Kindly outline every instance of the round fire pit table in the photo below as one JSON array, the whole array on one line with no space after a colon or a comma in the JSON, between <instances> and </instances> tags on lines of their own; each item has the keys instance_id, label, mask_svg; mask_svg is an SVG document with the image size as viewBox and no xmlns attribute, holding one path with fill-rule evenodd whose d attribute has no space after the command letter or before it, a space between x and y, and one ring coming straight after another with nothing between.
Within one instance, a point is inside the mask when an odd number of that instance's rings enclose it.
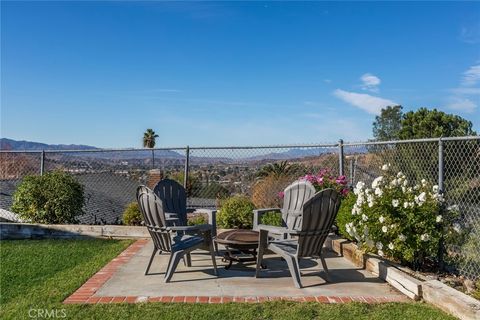
<instances>
[{"instance_id":1,"label":"round fire pit table","mask_svg":"<svg viewBox=\"0 0 480 320\"><path fill-rule=\"evenodd\" d=\"M259 243L259 232L246 229L237 229L223 232L217 235L216 240L217 244L222 244L226 249L223 259L224 263L228 261L228 265L224 268L228 270L232 265L233 261L240 262L249 262L257 260L257 250ZM266 268L263 264L261 268ZM242 257L241 254L247 255Z\"/></svg>"}]
</instances>

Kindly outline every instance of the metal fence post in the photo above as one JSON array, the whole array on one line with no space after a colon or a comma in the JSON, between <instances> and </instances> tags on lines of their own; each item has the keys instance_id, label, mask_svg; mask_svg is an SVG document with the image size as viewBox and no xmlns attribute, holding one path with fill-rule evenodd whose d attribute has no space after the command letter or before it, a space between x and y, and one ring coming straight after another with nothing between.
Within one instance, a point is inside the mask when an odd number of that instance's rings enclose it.
<instances>
[{"instance_id":1,"label":"metal fence post","mask_svg":"<svg viewBox=\"0 0 480 320\"><path fill-rule=\"evenodd\" d=\"M44 174L45 156L45 152L43 149L41 153L40 164L40 175L43 175Z\"/></svg>"},{"instance_id":2,"label":"metal fence post","mask_svg":"<svg viewBox=\"0 0 480 320\"><path fill-rule=\"evenodd\" d=\"M354 156L351 156L349 164L350 176L350 184L353 188L354 184L355 175L354 168L354 164L355 160Z\"/></svg>"},{"instance_id":3,"label":"metal fence post","mask_svg":"<svg viewBox=\"0 0 480 320\"><path fill-rule=\"evenodd\" d=\"M339 146L338 144L339 150L339 174L340 176L344 175L344 150L343 141L341 138L339 141Z\"/></svg>"},{"instance_id":4,"label":"metal fence post","mask_svg":"<svg viewBox=\"0 0 480 320\"><path fill-rule=\"evenodd\" d=\"M438 146L438 184L439 192L443 194L445 190L444 189L444 142L441 137L440 139L439 137Z\"/></svg>"},{"instance_id":5,"label":"metal fence post","mask_svg":"<svg viewBox=\"0 0 480 320\"><path fill-rule=\"evenodd\" d=\"M188 178L189 172L189 162L190 150L188 145L186 148L186 156L184 172L184 187L187 191Z\"/></svg>"}]
</instances>

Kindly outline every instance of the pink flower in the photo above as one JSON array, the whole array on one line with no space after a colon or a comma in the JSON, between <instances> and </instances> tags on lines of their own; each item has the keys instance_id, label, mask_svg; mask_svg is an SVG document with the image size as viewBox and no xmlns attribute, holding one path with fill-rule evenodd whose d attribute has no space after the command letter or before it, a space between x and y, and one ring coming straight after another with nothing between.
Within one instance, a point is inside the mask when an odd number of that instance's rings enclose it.
<instances>
[{"instance_id":1,"label":"pink flower","mask_svg":"<svg viewBox=\"0 0 480 320\"><path fill-rule=\"evenodd\" d=\"M349 193L349 189L345 188L343 189L342 189L340 193L344 196L345 196Z\"/></svg>"},{"instance_id":2,"label":"pink flower","mask_svg":"<svg viewBox=\"0 0 480 320\"><path fill-rule=\"evenodd\" d=\"M278 193L278 197L283 199L284 197L284 192L282 191Z\"/></svg>"},{"instance_id":3,"label":"pink flower","mask_svg":"<svg viewBox=\"0 0 480 320\"><path fill-rule=\"evenodd\" d=\"M346 176L342 175L343 176L339 176L336 180L335 179L336 183L343 185L346 185L347 183Z\"/></svg>"}]
</instances>

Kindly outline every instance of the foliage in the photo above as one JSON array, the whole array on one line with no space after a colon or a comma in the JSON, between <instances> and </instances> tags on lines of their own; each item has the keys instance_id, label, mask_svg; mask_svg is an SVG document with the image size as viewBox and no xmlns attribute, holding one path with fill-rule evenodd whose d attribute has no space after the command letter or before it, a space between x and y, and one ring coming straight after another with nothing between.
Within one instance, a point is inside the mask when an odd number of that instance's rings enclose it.
<instances>
[{"instance_id":1,"label":"foliage","mask_svg":"<svg viewBox=\"0 0 480 320\"><path fill-rule=\"evenodd\" d=\"M230 194L229 190L223 186L216 182L210 182L208 184L204 185L201 184L201 183L193 185L192 190L192 196L195 197L221 199L223 199L229 196Z\"/></svg>"},{"instance_id":2,"label":"foliage","mask_svg":"<svg viewBox=\"0 0 480 320\"><path fill-rule=\"evenodd\" d=\"M122 220L124 225L128 225L137 226L141 225L143 220L141 212L137 202L130 202L132 203L128 204L123 214L123 216Z\"/></svg>"},{"instance_id":3,"label":"foliage","mask_svg":"<svg viewBox=\"0 0 480 320\"><path fill-rule=\"evenodd\" d=\"M316 175L312 174L308 174L299 179L309 181L315 188L317 192L328 188L332 188L338 192L343 196L346 196L349 192L347 185L347 181L346 176L339 176L337 177L330 174L330 170L326 169L321 169Z\"/></svg>"},{"instance_id":4,"label":"foliage","mask_svg":"<svg viewBox=\"0 0 480 320\"><path fill-rule=\"evenodd\" d=\"M154 148L156 143L156 138L160 137L155 132L153 129L147 129L144 134L143 139L143 147L148 148Z\"/></svg>"},{"instance_id":5,"label":"foliage","mask_svg":"<svg viewBox=\"0 0 480 320\"><path fill-rule=\"evenodd\" d=\"M25 220L37 223L57 224L66 223L75 223L77 215L81 214L84 203L84 188L74 177L67 173L59 171L53 171L40 176L29 175L24 178L22 182L17 188L13 196L13 201L12 210Z\"/></svg>"},{"instance_id":6,"label":"foliage","mask_svg":"<svg viewBox=\"0 0 480 320\"><path fill-rule=\"evenodd\" d=\"M447 114L436 109L430 110L426 108L421 108L415 111L411 111L404 114L401 124L399 135L400 140L411 139L427 138L450 137L465 136L476 135L476 132L472 129L473 123L457 115Z\"/></svg>"},{"instance_id":7,"label":"foliage","mask_svg":"<svg viewBox=\"0 0 480 320\"><path fill-rule=\"evenodd\" d=\"M262 224L274 226L282 226L282 216L280 212L271 211L262 215L260 221L261 219L260 223Z\"/></svg>"},{"instance_id":8,"label":"foliage","mask_svg":"<svg viewBox=\"0 0 480 320\"><path fill-rule=\"evenodd\" d=\"M252 187L252 201L257 208L278 208L282 206L282 200L279 195L288 185L292 183L292 178L285 176L278 177L271 175L273 176L268 176L257 181L255 183Z\"/></svg>"},{"instance_id":9,"label":"foliage","mask_svg":"<svg viewBox=\"0 0 480 320\"><path fill-rule=\"evenodd\" d=\"M456 232L452 227L456 212L444 208L442 196L438 192L438 186L432 186L424 180L419 184L412 186L401 171L395 175L387 164L382 167L385 175L377 177L373 182L370 189L362 182L357 183L354 192L357 197L349 221L345 226L346 232L356 239L363 248L370 252L374 252L381 256L388 256L416 268L425 267L427 263L438 262L441 243L448 234Z\"/></svg>"},{"instance_id":10,"label":"foliage","mask_svg":"<svg viewBox=\"0 0 480 320\"><path fill-rule=\"evenodd\" d=\"M208 223L208 219L206 215L202 214L194 214L196 215L189 216L187 221L187 225L189 226L206 224Z\"/></svg>"},{"instance_id":11,"label":"foliage","mask_svg":"<svg viewBox=\"0 0 480 320\"><path fill-rule=\"evenodd\" d=\"M335 304L301 303L289 301L275 301L257 304L246 303L222 304L137 303L87 304L62 304L63 300L71 294L109 261L127 247L130 241L102 240L23 240L19 241L4 241L0 247L0 260L2 264L0 271L0 283L4 284L0 298L0 319L28 319L28 311L32 309L60 310L64 309L68 319L101 319L106 320L122 318L129 319L229 319L340 319L376 320L385 319L408 319L412 320L429 319L445 320L454 318L428 304L415 302L374 304L358 303Z\"/></svg>"},{"instance_id":12,"label":"foliage","mask_svg":"<svg viewBox=\"0 0 480 320\"><path fill-rule=\"evenodd\" d=\"M350 192L342 201L338 213L336 217L336 221L335 225L337 226L339 234L346 238L350 240L355 240L355 238L350 235L346 230L346 224L350 222L351 218L352 212L353 207L356 201L356 197L354 193Z\"/></svg>"},{"instance_id":13,"label":"foliage","mask_svg":"<svg viewBox=\"0 0 480 320\"><path fill-rule=\"evenodd\" d=\"M287 160L277 163L268 164L261 168L257 174L258 177L262 177L273 176L278 178L280 177L296 175L301 170L301 166L297 164L290 164Z\"/></svg>"},{"instance_id":14,"label":"foliage","mask_svg":"<svg viewBox=\"0 0 480 320\"><path fill-rule=\"evenodd\" d=\"M480 243L480 230L477 228L472 228L470 231L466 240L461 247L460 251L461 253L461 259L460 264L465 268L474 266L480 269L480 256L479 252L478 247ZM455 227L457 230L461 228L460 225L456 225Z\"/></svg>"},{"instance_id":15,"label":"foliage","mask_svg":"<svg viewBox=\"0 0 480 320\"><path fill-rule=\"evenodd\" d=\"M375 120L373 124L373 135L376 141L383 141L398 140L401 127L402 113L402 106L398 105L396 106L389 106L381 110L381 114L375 117Z\"/></svg>"},{"instance_id":16,"label":"foliage","mask_svg":"<svg viewBox=\"0 0 480 320\"><path fill-rule=\"evenodd\" d=\"M217 217L218 219L218 225L223 228L232 228L247 229L251 229L253 225L253 211L255 207L251 200L247 197L243 196L233 196L223 201Z\"/></svg>"}]
</instances>

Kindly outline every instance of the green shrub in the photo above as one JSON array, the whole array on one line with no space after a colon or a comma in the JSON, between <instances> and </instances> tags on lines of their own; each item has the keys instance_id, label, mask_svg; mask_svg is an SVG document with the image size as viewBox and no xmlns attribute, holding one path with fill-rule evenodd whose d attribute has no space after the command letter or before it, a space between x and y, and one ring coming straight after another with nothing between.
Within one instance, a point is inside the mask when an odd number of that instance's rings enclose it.
<instances>
[{"instance_id":1,"label":"green shrub","mask_svg":"<svg viewBox=\"0 0 480 320\"><path fill-rule=\"evenodd\" d=\"M130 202L132 203L128 204L124 211L122 220L124 225L138 226L141 225L143 220L141 212L137 202Z\"/></svg>"},{"instance_id":2,"label":"green shrub","mask_svg":"<svg viewBox=\"0 0 480 320\"><path fill-rule=\"evenodd\" d=\"M351 240L355 240L346 230L346 224L351 221L352 210L354 205L356 201L356 197L354 193L350 191L344 199L343 199L337 215L335 225L337 226L339 234L345 238Z\"/></svg>"},{"instance_id":3,"label":"green shrub","mask_svg":"<svg viewBox=\"0 0 480 320\"><path fill-rule=\"evenodd\" d=\"M204 214L193 214L188 216L187 225L190 226L205 224L209 223L208 222L208 219L206 215Z\"/></svg>"},{"instance_id":4,"label":"green shrub","mask_svg":"<svg viewBox=\"0 0 480 320\"><path fill-rule=\"evenodd\" d=\"M251 229L253 225L253 211L255 207L251 200L247 197L243 196L235 196L229 198L222 202L221 208L218 213L218 223L219 227L224 228L238 228Z\"/></svg>"},{"instance_id":5,"label":"green shrub","mask_svg":"<svg viewBox=\"0 0 480 320\"><path fill-rule=\"evenodd\" d=\"M76 223L76 216L83 213L82 208L84 204L84 191L83 187L74 177L67 173L59 171L53 171L40 176L26 176L16 190L13 196L13 200L12 211L18 214L21 218L34 223L58 224L65 223Z\"/></svg>"},{"instance_id":6,"label":"green shrub","mask_svg":"<svg viewBox=\"0 0 480 320\"><path fill-rule=\"evenodd\" d=\"M260 218L261 222L259 223L263 224L275 226L282 226L282 214L279 212L271 211L266 213Z\"/></svg>"},{"instance_id":7,"label":"green shrub","mask_svg":"<svg viewBox=\"0 0 480 320\"><path fill-rule=\"evenodd\" d=\"M450 233L455 233L453 222L458 213L446 208L443 203L443 198L439 193L438 186L433 186L424 180L416 184L411 184L402 172L394 173L388 165L383 165L383 175L376 178L369 189L362 181L357 184L354 192L357 198L345 227L346 232L352 237L367 251L376 253L381 256L387 256L417 269L430 266L438 262L438 254L442 250L442 241Z\"/></svg>"}]
</instances>

